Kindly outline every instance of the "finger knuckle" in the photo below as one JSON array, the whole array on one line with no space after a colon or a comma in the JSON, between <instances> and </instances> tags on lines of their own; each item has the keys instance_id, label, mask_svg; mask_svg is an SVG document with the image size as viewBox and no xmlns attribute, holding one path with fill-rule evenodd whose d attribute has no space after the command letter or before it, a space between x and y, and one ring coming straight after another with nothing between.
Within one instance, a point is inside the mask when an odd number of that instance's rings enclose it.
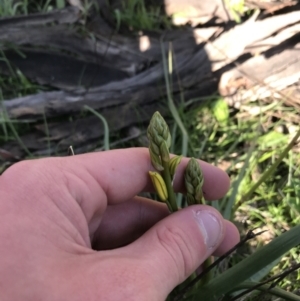
<instances>
[{"instance_id":1,"label":"finger knuckle","mask_svg":"<svg viewBox=\"0 0 300 301\"><path fill-rule=\"evenodd\" d=\"M172 260L172 264L176 267L179 277L181 278L183 276L184 278L188 277L193 267L194 259L193 253L190 245L188 241L188 237L184 231L180 228L176 226L162 226L157 231L157 237L161 247L166 251L167 255ZM181 279L179 281L185 280Z\"/></svg>"},{"instance_id":2,"label":"finger knuckle","mask_svg":"<svg viewBox=\"0 0 300 301\"><path fill-rule=\"evenodd\" d=\"M24 191L28 191L28 188L35 188L31 189L31 193L45 193L44 189L45 190L49 189L54 180L52 169L53 163L48 161L51 159L25 160L17 163L12 166L5 171L1 177L1 181L4 187L7 187L7 189L13 188L21 193Z\"/></svg>"}]
</instances>

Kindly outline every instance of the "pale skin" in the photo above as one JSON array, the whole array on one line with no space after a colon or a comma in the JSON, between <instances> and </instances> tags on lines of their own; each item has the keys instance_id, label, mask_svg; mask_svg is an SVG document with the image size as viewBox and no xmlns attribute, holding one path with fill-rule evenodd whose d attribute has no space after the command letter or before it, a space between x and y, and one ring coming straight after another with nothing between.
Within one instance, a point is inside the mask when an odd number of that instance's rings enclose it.
<instances>
[{"instance_id":1,"label":"pale skin","mask_svg":"<svg viewBox=\"0 0 300 301\"><path fill-rule=\"evenodd\" d=\"M212 254L221 255L239 241L239 235L234 225L225 219L212 207L200 205L189 207L170 215L165 204L135 196L142 191L154 191L147 171L152 170L148 150L144 148L133 148L70 157L41 159L17 163L2 174L0 182L0 301L18 300L27 301L95 301L103 300L110 301L127 300L164 301L173 288L183 281ZM204 162L199 161L205 177L203 189L207 200L220 199L229 189L229 177L222 171ZM183 191L183 171L189 159L183 159L177 170L174 186L176 191ZM207 238L195 218L204 215L211 217ZM211 237L215 237L211 246Z\"/></svg>"}]
</instances>

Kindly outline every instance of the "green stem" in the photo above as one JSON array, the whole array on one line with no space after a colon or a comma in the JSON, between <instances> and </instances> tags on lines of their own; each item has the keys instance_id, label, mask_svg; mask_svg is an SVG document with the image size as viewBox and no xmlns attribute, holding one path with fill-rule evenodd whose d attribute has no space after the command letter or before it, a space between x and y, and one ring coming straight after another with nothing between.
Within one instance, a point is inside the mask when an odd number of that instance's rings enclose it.
<instances>
[{"instance_id":1,"label":"green stem","mask_svg":"<svg viewBox=\"0 0 300 301\"><path fill-rule=\"evenodd\" d=\"M200 286L207 284L212 278L212 270L210 271L205 275L204 275L202 279L201 278ZM209 257L204 261L203 266L203 270L204 270L210 266L213 262L212 263L212 258L211 256Z\"/></svg>"},{"instance_id":2,"label":"green stem","mask_svg":"<svg viewBox=\"0 0 300 301\"><path fill-rule=\"evenodd\" d=\"M174 102L172 96L172 90L170 86L170 82L169 77L168 75L172 76L168 70L168 65L167 61L164 47L163 40L161 40L162 56L163 65L164 73L166 88L168 103L169 108L173 118L180 129L182 134L182 150L181 154L184 156L188 155L187 154L188 148L188 142L189 138L188 133L182 121Z\"/></svg>"},{"instance_id":3,"label":"green stem","mask_svg":"<svg viewBox=\"0 0 300 301\"><path fill-rule=\"evenodd\" d=\"M91 112L92 113L102 121L104 128L104 150L106 151L110 149L109 134L109 127L107 122L105 118L99 113L95 110L89 106L88 105L84 105L84 109L85 109Z\"/></svg>"},{"instance_id":4,"label":"green stem","mask_svg":"<svg viewBox=\"0 0 300 301\"><path fill-rule=\"evenodd\" d=\"M173 189L171 177L169 170L169 163L162 160L162 165L164 169L162 172L162 176L165 182L167 188L168 194L168 201L172 209L172 212L178 211L178 209L176 201L176 197Z\"/></svg>"}]
</instances>

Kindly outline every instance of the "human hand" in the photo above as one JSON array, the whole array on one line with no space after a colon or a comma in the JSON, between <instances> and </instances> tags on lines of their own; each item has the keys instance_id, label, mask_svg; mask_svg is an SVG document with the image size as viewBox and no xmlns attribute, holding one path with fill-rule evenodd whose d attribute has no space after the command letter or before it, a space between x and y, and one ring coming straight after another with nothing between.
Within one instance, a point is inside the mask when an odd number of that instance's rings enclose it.
<instances>
[{"instance_id":1,"label":"human hand","mask_svg":"<svg viewBox=\"0 0 300 301\"><path fill-rule=\"evenodd\" d=\"M154 191L147 171L152 169L147 148L134 148L60 158L51 158L20 162L5 171L0 178L0 301L44 301L143 300L165 300L172 289L182 282L212 254L221 255L238 242L239 238L237 230L233 224L223 219L217 211L211 207L202 205L190 206L170 215L165 204L137 196L141 191ZM203 189L207 200L220 198L228 191L229 179L224 172L204 162L200 164L205 178ZM177 170L174 185L176 191L183 191L183 171L189 159L183 159Z\"/></svg>"}]
</instances>

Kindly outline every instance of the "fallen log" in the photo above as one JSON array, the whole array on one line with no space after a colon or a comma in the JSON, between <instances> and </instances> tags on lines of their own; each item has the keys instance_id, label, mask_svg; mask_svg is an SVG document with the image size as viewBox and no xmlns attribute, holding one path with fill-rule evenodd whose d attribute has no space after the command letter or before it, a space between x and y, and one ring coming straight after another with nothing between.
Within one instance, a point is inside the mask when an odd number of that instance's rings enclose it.
<instances>
[{"instance_id":1,"label":"fallen log","mask_svg":"<svg viewBox=\"0 0 300 301\"><path fill-rule=\"evenodd\" d=\"M31 153L36 155L64 153L70 143L82 151L95 146L103 135L103 127L95 116L79 117L85 105L98 110L107 120L112 133L134 125L145 123L156 109L165 112L166 106L161 107L161 101L171 96L176 100L183 92L186 102L192 97L207 96L217 91L234 104L246 100L280 95L281 91L296 83L299 78L299 36L300 16L299 5L295 5L295 9L291 12L261 18L257 13L246 21L230 28L225 24L212 27L190 28L165 32L161 34L148 32L137 35L103 34L99 31L91 32L87 35L78 34L78 29L83 26L77 22L78 10L63 12L69 15L64 24L58 21L50 26L42 26L52 18L48 16L44 20L40 16L30 20L16 19L16 25L6 26L15 19L0 21L0 48L15 68L19 68L26 76L39 83L61 89L2 101L2 114L7 114L7 118L20 119L30 118L32 122L37 122L32 128L32 132L21 137L24 144ZM17 142L8 142L1 147L5 150L13 150L14 155L21 158L27 154ZM73 115L76 120L56 124L51 119L69 114ZM172 65L170 92L166 88L166 75ZM8 74L9 71L2 62L0 66L0 73ZM14 47L24 54L24 58L15 52ZM45 129L44 118L48 120L48 130ZM37 61L42 68L32 68ZM83 73L84 79L80 81Z\"/></svg>"}]
</instances>

